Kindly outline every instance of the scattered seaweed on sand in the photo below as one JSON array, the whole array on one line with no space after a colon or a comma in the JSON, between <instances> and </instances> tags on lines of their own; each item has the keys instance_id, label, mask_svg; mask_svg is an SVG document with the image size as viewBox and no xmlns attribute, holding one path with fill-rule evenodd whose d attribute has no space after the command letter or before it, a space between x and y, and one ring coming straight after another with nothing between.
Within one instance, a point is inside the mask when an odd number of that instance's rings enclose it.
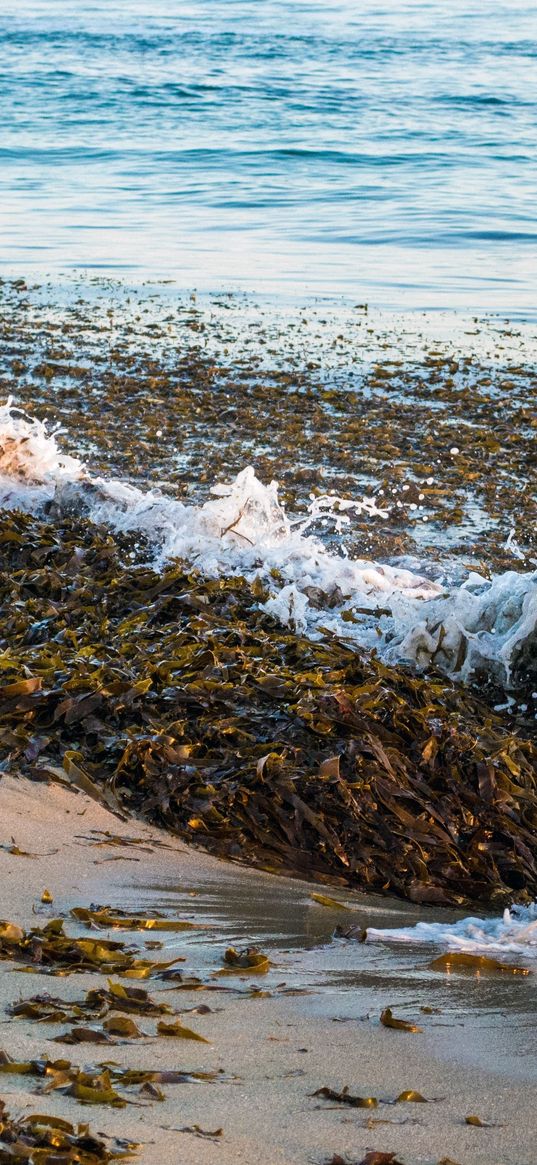
<instances>
[{"instance_id":1,"label":"scattered seaweed on sand","mask_svg":"<svg viewBox=\"0 0 537 1165\"><path fill-rule=\"evenodd\" d=\"M122 1067L112 1062L105 1062L82 1068L63 1058L54 1060L43 1057L38 1059L16 1060L4 1051L0 1049L0 1074L13 1075L36 1078L42 1082L37 1090L41 1096L57 1091L73 1098L84 1104L101 1104L123 1109L128 1103L133 1103L140 1087L149 1084L176 1084L222 1082L228 1079L223 1070L207 1071L196 1071L176 1069L143 1069ZM137 1089L137 1093L132 1092L133 1087Z\"/></svg>"},{"instance_id":2,"label":"scattered seaweed on sand","mask_svg":"<svg viewBox=\"0 0 537 1165\"><path fill-rule=\"evenodd\" d=\"M160 1000L154 1000L145 989L109 979L106 987L91 988L82 999L70 1000L44 993L14 1002L8 1009L9 1015L38 1022L52 1022L77 1021L83 1018L102 1019L111 1012L119 1012L149 1017L175 1014L172 1005Z\"/></svg>"}]
</instances>

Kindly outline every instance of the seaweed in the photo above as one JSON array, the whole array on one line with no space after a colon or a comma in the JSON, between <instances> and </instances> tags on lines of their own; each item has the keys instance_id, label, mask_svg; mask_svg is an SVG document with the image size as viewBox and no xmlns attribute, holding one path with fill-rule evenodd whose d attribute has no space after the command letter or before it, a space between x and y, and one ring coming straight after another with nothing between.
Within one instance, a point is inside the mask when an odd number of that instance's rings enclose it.
<instances>
[{"instance_id":1,"label":"seaweed","mask_svg":"<svg viewBox=\"0 0 537 1165\"><path fill-rule=\"evenodd\" d=\"M131 978L147 978L168 968L177 962L177 958L166 962L158 962L137 958L137 948L127 948L123 942L99 938L79 938L65 934L63 919L52 919L43 928L35 927L26 932L21 927L9 922L0 922L0 958L25 963L23 970L39 971L43 973L67 975L77 971L90 971L109 974L118 973Z\"/></svg>"},{"instance_id":2,"label":"seaweed","mask_svg":"<svg viewBox=\"0 0 537 1165\"><path fill-rule=\"evenodd\" d=\"M412 1033L420 1033L424 1030L417 1025L408 1021L394 1017L391 1008L387 1007L381 1012L380 1021L383 1026L392 1029Z\"/></svg>"},{"instance_id":3,"label":"seaweed","mask_svg":"<svg viewBox=\"0 0 537 1165\"><path fill-rule=\"evenodd\" d=\"M40 1096L58 1090L84 1104L102 1104L123 1109L128 1103L132 1103L132 1093L128 1090L146 1084L185 1084L195 1082L209 1083L217 1080L224 1081L226 1077L222 1070L210 1071L196 1071L176 1069L141 1069L122 1067L112 1062L104 1062L82 1068L65 1059L50 1060L46 1057L24 1060L15 1060L6 1052L0 1049L0 1074L28 1076L42 1082L38 1089Z\"/></svg>"},{"instance_id":4,"label":"seaweed","mask_svg":"<svg viewBox=\"0 0 537 1165\"><path fill-rule=\"evenodd\" d=\"M0 1162L26 1163L30 1161L38 1165L107 1165L111 1162L133 1158L139 1148L138 1143L116 1138L103 1139L103 1134L95 1135L87 1125L76 1125L52 1114L32 1114L12 1118L7 1111L4 1102L0 1100Z\"/></svg>"},{"instance_id":5,"label":"seaweed","mask_svg":"<svg viewBox=\"0 0 537 1165\"><path fill-rule=\"evenodd\" d=\"M340 1092L325 1086L317 1090L310 1095L313 1097L321 1097L339 1104L346 1105L356 1108L374 1108L378 1106L378 1100L374 1097L370 1096L364 1097L350 1094L348 1088L344 1087Z\"/></svg>"},{"instance_id":6,"label":"seaweed","mask_svg":"<svg viewBox=\"0 0 537 1165\"><path fill-rule=\"evenodd\" d=\"M402 896L419 903L505 902L526 898L537 890L537 749L533 741L502 719L474 694L435 674L420 678L407 669L389 666L330 634L315 642L284 629L259 608L256 587L239 578L204 580L178 561L160 573L129 562L129 540L112 538L82 518L65 518L54 526L33 516L13 513L5 517L0 578L0 606L4 613L0 705L0 758L4 767L39 780L59 781L98 798L118 813L138 814L215 853L275 871ZM129 928L137 921L116 914L114 925ZM79 843L116 844L112 835Z\"/></svg>"}]
</instances>

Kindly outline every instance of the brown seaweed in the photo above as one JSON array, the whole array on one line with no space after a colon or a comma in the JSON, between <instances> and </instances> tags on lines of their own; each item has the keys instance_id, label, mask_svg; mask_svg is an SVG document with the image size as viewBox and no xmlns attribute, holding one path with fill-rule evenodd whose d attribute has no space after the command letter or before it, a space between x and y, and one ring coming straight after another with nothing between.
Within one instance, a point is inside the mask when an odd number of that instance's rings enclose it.
<instances>
[{"instance_id":1,"label":"brown seaweed","mask_svg":"<svg viewBox=\"0 0 537 1165\"><path fill-rule=\"evenodd\" d=\"M314 1097L318 1097L355 1108L374 1108L378 1106L378 1102L377 1098L370 1096L363 1097L351 1094L346 1086L339 1092L330 1088L325 1086L318 1089L310 1095Z\"/></svg>"},{"instance_id":2,"label":"brown seaweed","mask_svg":"<svg viewBox=\"0 0 537 1165\"><path fill-rule=\"evenodd\" d=\"M33 1114L10 1118L3 1101L0 1101L0 1161L23 1165L31 1161L38 1165L107 1165L111 1162L129 1159L138 1151L139 1145L135 1142L113 1138L102 1139L104 1134L94 1135L88 1125L76 1125L52 1114Z\"/></svg>"},{"instance_id":3,"label":"brown seaweed","mask_svg":"<svg viewBox=\"0 0 537 1165\"><path fill-rule=\"evenodd\" d=\"M176 963L177 959L161 962L138 958L136 948L128 948L123 942L104 939L79 938L65 934L63 919L52 919L42 928L35 927L27 932L12 923L0 923L0 958L23 962L32 970L52 974L66 974L83 970L109 974L118 973L131 978L147 978L162 971Z\"/></svg>"}]
</instances>

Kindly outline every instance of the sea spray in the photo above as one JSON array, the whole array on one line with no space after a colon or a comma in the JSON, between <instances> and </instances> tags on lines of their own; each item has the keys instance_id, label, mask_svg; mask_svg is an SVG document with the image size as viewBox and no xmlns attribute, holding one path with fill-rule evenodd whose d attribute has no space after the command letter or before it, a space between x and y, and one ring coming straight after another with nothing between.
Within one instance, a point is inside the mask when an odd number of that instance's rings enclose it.
<instances>
[{"instance_id":1,"label":"sea spray","mask_svg":"<svg viewBox=\"0 0 537 1165\"><path fill-rule=\"evenodd\" d=\"M528 906L517 905L505 909L501 915L489 918L467 917L452 924L419 922L414 926L389 929L367 928L367 941L377 941L416 944L432 944L444 947L451 951L490 954L519 954L537 959L537 901Z\"/></svg>"},{"instance_id":2,"label":"sea spray","mask_svg":"<svg viewBox=\"0 0 537 1165\"><path fill-rule=\"evenodd\" d=\"M341 533L354 511L384 520L388 511L373 498L352 500L326 495L313 499L302 519L292 523L279 499L277 482L265 486L248 466L229 483L213 485L210 499L201 506L187 505L155 489L144 491L124 481L93 476L80 460L61 452L57 442L58 430L48 430L46 423L27 416L9 400L0 409L0 500L3 507L31 512L77 510L115 532L141 535L156 568L176 558L185 561L207 578L243 576L252 582L261 580L268 592L264 610L285 625L315 638L328 631L368 649L374 648L388 663L407 661L423 669L433 666L464 682L491 680L505 690L533 697L537 619L537 572L508 571L489 580L473 572L457 587L443 586L419 573L385 564L330 551L312 529L321 517Z\"/></svg>"}]
</instances>

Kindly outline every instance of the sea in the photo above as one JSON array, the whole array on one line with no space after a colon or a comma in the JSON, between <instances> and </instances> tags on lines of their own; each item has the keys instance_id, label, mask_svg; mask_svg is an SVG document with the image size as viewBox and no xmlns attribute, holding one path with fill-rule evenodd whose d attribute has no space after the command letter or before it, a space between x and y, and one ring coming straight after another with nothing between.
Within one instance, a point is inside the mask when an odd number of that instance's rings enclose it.
<instances>
[{"instance_id":1,"label":"sea","mask_svg":"<svg viewBox=\"0 0 537 1165\"><path fill-rule=\"evenodd\" d=\"M82 271L119 275L134 283L161 277L190 290L241 289L280 297L308 293L361 297L381 307L490 310L525 318L535 318L537 146L537 11L534 4L508 0L332 0L114 0L3 0L0 11L0 272L44 277Z\"/></svg>"}]
</instances>

